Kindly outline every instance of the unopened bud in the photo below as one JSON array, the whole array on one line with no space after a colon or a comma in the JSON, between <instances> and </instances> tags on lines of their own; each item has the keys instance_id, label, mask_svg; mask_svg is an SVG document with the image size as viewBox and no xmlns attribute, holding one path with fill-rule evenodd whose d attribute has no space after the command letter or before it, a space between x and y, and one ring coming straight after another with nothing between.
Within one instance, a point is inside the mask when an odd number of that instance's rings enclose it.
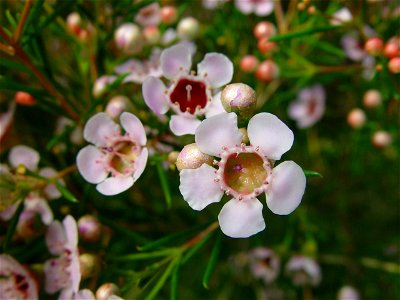
<instances>
[{"instance_id":1,"label":"unopened bud","mask_svg":"<svg viewBox=\"0 0 400 300\"><path fill-rule=\"evenodd\" d=\"M79 256L80 270L82 278L88 278L94 275L96 268L98 264L98 259L95 255L88 253L84 253Z\"/></svg>"},{"instance_id":2,"label":"unopened bud","mask_svg":"<svg viewBox=\"0 0 400 300\"><path fill-rule=\"evenodd\" d=\"M105 283L98 288L96 292L96 300L108 300L111 296L120 294L119 293L119 289L118 286L112 283Z\"/></svg>"},{"instance_id":3,"label":"unopened bud","mask_svg":"<svg viewBox=\"0 0 400 300\"><path fill-rule=\"evenodd\" d=\"M366 120L366 116L363 110L359 109L360 108L355 108L350 111L347 117L347 121L349 125L353 128L358 129L362 127L365 124Z\"/></svg>"},{"instance_id":4,"label":"unopened bud","mask_svg":"<svg viewBox=\"0 0 400 300\"><path fill-rule=\"evenodd\" d=\"M140 28L136 24L130 23L124 23L115 31L114 38L117 48L121 50L127 54L133 54L137 53L141 51L143 46L143 40Z\"/></svg>"},{"instance_id":5,"label":"unopened bud","mask_svg":"<svg viewBox=\"0 0 400 300\"><path fill-rule=\"evenodd\" d=\"M68 29L73 33L78 36L80 32L81 28L82 22L80 15L76 12L71 12L67 17L66 21Z\"/></svg>"},{"instance_id":6,"label":"unopened bud","mask_svg":"<svg viewBox=\"0 0 400 300\"><path fill-rule=\"evenodd\" d=\"M310 14L314 14L316 10L315 6L310 6L309 8L308 6L307 13Z\"/></svg>"},{"instance_id":7,"label":"unopened bud","mask_svg":"<svg viewBox=\"0 0 400 300\"><path fill-rule=\"evenodd\" d=\"M395 57L391 59L390 60L388 64L388 68L390 72L396 74L400 73L400 57Z\"/></svg>"},{"instance_id":8,"label":"unopened bud","mask_svg":"<svg viewBox=\"0 0 400 300\"><path fill-rule=\"evenodd\" d=\"M101 223L94 216L90 215L83 215L78 221L78 231L81 238L86 241L91 242L95 242L99 240L101 233Z\"/></svg>"},{"instance_id":9,"label":"unopened bud","mask_svg":"<svg viewBox=\"0 0 400 300\"><path fill-rule=\"evenodd\" d=\"M368 108L374 108L380 105L382 101L382 97L380 92L377 90L369 90L364 94L363 101L364 106Z\"/></svg>"},{"instance_id":10,"label":"unopened bud","mask_svg":"<svg viewBox=\"0 0 400 300\"><path fill-rule=\"evenodd\" d=\"M251 73L255 71L259 63L259 60L253 55L247 55L243 57L240 63L240 67L243 72L247 73Z\"/></svg>"},{"instance_id":11,"label":"unopened bud","mask_svg":"<svg viewBox=\"0 0 400 300\"><path fill-rule=\"evenodd\" d=\"M164 23L168 25L174 23L177 19L177 12L175 7L173 6L164 6L163 8L162 6L160 13L161 21Z\"/></svg>"},{"instance_id":12,"label":"unopened bud","mask_svg":"<svg viewBox=\"0 0 400 300\"><path fill-rule=\"evenodd\" d=\"M268 38L261 38L263 39L259 39L257 46L261 53L266 54L273 52L276 48L276 43L269 41Z\"/></svg>"},{"instance_id":13,"label":"unopened bud","mask_svg":"<svg viewBox=\"0 0 400 300\"><path fill-rule=\"evenodd\" d=\"M181 19L177 26L177 33L179 38L186 40L191 40L195 38L196 38L200 28L198 20L192 17L188 17Z\"/></svg>"},{"instance_id":14,"label":"unopened bud","mask_svg":"<svg viewBox=\"0 0 400 300\"><path fill-rule=\"evenodd\" d=\"M258 67L256 72L256 76L259 80L267 83L278 77L279 73L279 71L278 67L273 61L269 60L264 60Z\"/></svg>"},{"instance_id":15,"label":"unopened bud","mask_svg":"<svg viewBox=\"0 0 400 300\"><path fill-rule=\"evenodd\" d=\"M15 94L15 102L20 105L27 106L32 106L36 104L36 101L33 96L28 93L20 91Z\"/></svg>"},{"instance_id":16,"label":"unopened bud","mask_svg":"<svg viewBox=\"0 0 400 300\"><path fill-rule=\"evenodd\" d=\"M375 37L367 40L364 46L364 50L369 54L374 56L378 55L382 52L384 45L382 39L378 38L379 37Z\"/></svg>"},{"instance_id":17,"label":"unopened bud","mask_svg":"<svg viewBox=\"0 0 400 300\"><path fill-rule=\"evenodd\" d=\"M205 163L209 165L212 165L213 159L214 158L200 151L199 147L194 143L191 144L187 145L182 149L177 158L176 163L177 169L180 171L184 169L196 169L203 165Z\"/></svg>"},{"instance_id":18,"label":"unopened bud","mask_svg":"<svg viewBox=\"0 0 400 300\"><path fill-rule=\"evenodd\" d=\"M389 58L393 58L400 55L400 37L393 37L387 42L384 48L384 55Z\"/></svg>"},{"instance_id":19,"label":"unopened bud","mask_svg":"<svg viewBox=\"0 0 400 300\"><path fill-rule=\"evenodd\" d=\"M262 21L262 22L257 23L255 27L253 32L255 37L258 39L265 38L269 39L268 38L276 34L276 28L274 24L270 22L266 21Z\"/></svg>"},{"instance_id":20,"label":"unopened bud","mask_svg":"<svg viewBox=\"0 0 400 300\"><path fill-rule=\"evenodd\" d=\"M160 39L161 35L158 27L154 25L149 25L144 28L143 33L144 38L148 44L149 44L153 45L158 43Z\"/></svg>"},{"instance_id":21,"label":"unopened bud","mask_svg":"<svg viewBox=\"0 0 400 300\"><path fill-rule=\"evenodd\" d=\"M112 118L117 118L122 112L126 110L130 101L129 100L126 96L118 95L110 99L106 107L105 112Z\"/></svg>"},{"instance_id":22,"label":"unopened bud","mask_svg":"<svg viewBox=\"0 0 400 300\"><path fill-rule=\"evenodd\" d=\"M377 148L382 149L388 146L392 143L392 139L391 135L387 132L382 130L375 132L372 137L372 144Z\"/></svg>"},{"instance_id":23,"label":"unopened bud","mask_svg":"<svg viewBox=\"0 0 400 300\"><path fill-rule=\"evenodd\" d=\"M234 83L226 86L223 90L221 96L221 102L224 108L228 112L234 112L246 118L251 117L255 110L257 102L256 92L249 86L245 84L241 83Z\"/></svg>"}]
</instances>

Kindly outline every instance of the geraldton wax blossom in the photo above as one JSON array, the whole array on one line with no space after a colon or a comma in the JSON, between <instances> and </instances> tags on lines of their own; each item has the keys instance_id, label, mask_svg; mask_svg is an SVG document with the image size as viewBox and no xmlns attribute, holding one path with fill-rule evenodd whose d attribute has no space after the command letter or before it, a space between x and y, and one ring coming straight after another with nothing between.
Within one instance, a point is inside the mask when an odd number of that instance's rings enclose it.
<instances>
[{"instance_id":1,"label":"geraldton wax blossom","mask_svg":"<svg viewBox=\"0 0 400 300\"><path fill-rule=\"evenodd\" d=\"M180 192L191 207L196 210L201 210L211 203L220 201L224 193L232 198L223 207L218 217L221 230L227 235L234 238L245 238L264 230L265 224L262 212L263 206L257 198L262 194L266 195L267 205L273 213L280 215L286 215L295 210L300 203L305 190L306 178L302 168L292 161L285 161L274 167L275 161L291 148L294 138L292 131L280 120L275 115L268 113L258 113L249 120L247 131L250 145L241 142L243 135L237 124L237 115L233 113L223 113L204 120L197 129L195 135L195 141L199 150L206 155L221 158L214 161L215 168L207 164L208 160L201 156L185 153L185 157L200 157L204 163L199 167L193 168L185 168L180 171ZM186 163L189 167L197 164Z\"/></svg>"}]
</instances>

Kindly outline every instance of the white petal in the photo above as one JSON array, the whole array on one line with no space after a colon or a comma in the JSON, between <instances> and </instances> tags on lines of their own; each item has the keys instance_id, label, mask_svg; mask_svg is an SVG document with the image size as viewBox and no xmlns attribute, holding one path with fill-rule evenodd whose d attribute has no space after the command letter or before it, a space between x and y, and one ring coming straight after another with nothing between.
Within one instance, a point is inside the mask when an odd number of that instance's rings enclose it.
<instances>
[{"instance_id":1,"label":"white petal","mask_svg":"<svg viewBox=\"0 0 400 300\"><path fill-rule=\"evenodd\" d=\"M109 138L116 135L120 134L120 128L106 113L102 112L98 113L89 119L85 126L84 131L84 139L100 147L104 147L108 146Z\"/></svg>"},{"instance_id":2,"label":"white petal","mask_svg":"<svg viewBox=\"0 0 400 300\"><path fill-rule=\"evenodd\" d=\"M118 176L120 177L111 177L106 179L106 180L101 183L97 185L96 189L101 193L104 195L110 196L111 195L115 195L123 192L130 188L133 184L134 180L132 176L128 176L122 177Z\"/></svg>"},{"instance_id":3,"label":"white petal","mask_svg":"<svg viewBox=\"0 0 400 300\"><path fill-rule=\"evenodd\" d=\"M195 135L195 141L199 148L202 152L214 156L219 156L219 153L221 153L223 147L232 147L241 143L242 135L240 131L237 126L237 117L235 113L223 113L204 120L203 120L196 130Z\"/></svg>"},{"instance_id":4,"label":"white petal","mask_svg":"<svg viewBox=\"0 0 400 300\"><path fill-rule=\"evenodd\" d=\"M57 188L54 184L49 184L44 188L44 192L48 198L49 199L56 199L62 196L61 195L61 194ZM44 176L42 177L50 178L56 176L57 174L56 170L53 170L55 169L49 167L45 167L40 170L39 175ZM59 183L63 185L65 185L64 181L62 180L58 180Z\"/></svg>"},{"instance_id":5,"label":"white petal","mask_svg":"<svg viewBox=\"0 0 400 300\"><path fill-rule=\"evenodd\" d=\"M40 158L39 153L35 150L27 146L23 145L19 145L12 148L9 155L9 161L12 167L17 167L17 166L22 164L23 165L28 169L34 172L37 168L38 163Z\"/></svg>"},{"instance_id":6,"label":"white petal","mask_svg":"<svg viewBox=\"0 0 400 300\"><path fill-rule=\"evenodd\" d=\"M206 78L212 88L216 88L224 85L228 83L232 80L233 72L233 65L231 61L224 55L219 53L207 53L204 58L198 65L198 72L201 77L206 76Z\"/></svg>"},{"instance_id":7,"label":"white petal","mask_svg":"<svg viewBox=\"0 0 400 300\"><path fill-rule=\"evenodd\" d=\"M36 203L35 204L33 208L32 206L32 210L40 214L43 224L49 225L53 220L53 215L52 211L49 206L46 200L44 199L37 199ZM24 202L27 203L27 202L28 201Z\"/></svg>"},{"instance_id":8,"label":"white petal","mask_svg":"<svg viewBox=\"0 0 400 300\"><path fill-rule=\"evenodd\" d=\"M163 114L167 112L169 107L168 106L168 101L165 92L167 89L164 84L161 80L155 77L148 77L143 83L142 88L142 92L144 100L147 105L151 110L157 114Z\"/></svg>"},{"instance_id":9,"label":"white petal","mask_svg":"<svg viewBox=\"0 0 400 300\"><path fill-rule=\"evenodd\" d=\"M20 201L15 202L17 203L12 204L12 205L7 207L7 208L0 212L0 219L7 221L11 219L16 211L19 205Z\"/></svg>"},{"instance_id":10,"label":"white petal","mask_svg":"<svg viewBox=\"0 0 400 300\"><path fill-rule=\"evenodd\" d=\"M254 9L254 5L252 1L250 0L235 0L235 4L238 10L242 12L244 14L250 14Z\"/></svg>"},{"instance_id":11,"label":"white petal","mask_svg":"<svg viewBox=\"0 0 400 300\"><path fill-rule=\"evenodd\" d=\"M181 136L187 134L194 134L198 126L200 125L201 121L196 118L191 118L179 115L173 115L171 118L170 123L169 123L171 131L177 136Z\"/></svg>"},{"instance_id":12,"label":"white petal","mask_svg":"<svg viewBox=\"0 0 400 300\"><path fill-rule=\"evenodd\" d=\"M262 212L263 206L257 199L245 200L232 199L224 205L218 217L219 222L222 232L226 235L235 238L246 238L255 234L265 229L265 224Z\"/></svg>"},{"instance_id":13,"label":"white petal","mask_svg":"<svg viewBox=\"0 0 400 300\"><path fill-rule=\"evenodd\" d=\"M135 163L135 170L133 176L134 181L135 181L140 177L144 170L147 162L148 154L148 150L147 148L143 148L141 153L138 157Z\"/></svg>"},{"instance_id":14,"label":"white petal","mask_svg":"<svg viewBox=\"0 0 400 300\"><path fill-rule=\"evenodd\" d=\"M77 158L77 167L80 173L84 178L87 181L91 183L99 183L103 181L107 177L108 173L104 167L103 158L104 155L99 149L92 145L88 145L79 151Z\"/></svg>"},{"instance_id":15,"label":"white petal","mask_svg":"<svg viewBox=\"0 0 400 300\"><path fill-rule=\"evenodd\" d=\"M270 14L274 9L274 5L273 0L263 0L255 5L255 14L258 16L265 16Z\"/></svg>"},{"instance_id":16,"label":"white petal","mask_svg":"<svg viewBox=\"0 0 400 300\"><path fill-rule=\"evenodd\" d=\"M197 210L201 210L210 204L215 202L219 202L223 195L223 191L218 184L213 180L216 178L215 173L216 170L212 167L204 163L202 166L196 169L183 169L180 173L180 184L179 189L184 199L189 205L192 209Z\"/></svg>"},{"instance_id":17,"label":"white petal","mask_svg":"<svg viewBox=\"0 0 400 300\"><path fill-rule=\"evenodd\" d=\"M187 74L190 70L192 62L191 59L191 55L190 50L183 45L178 44L170 47L164 50L161 55L160 61L164 76L169 79L173 79L182 74Z\"/></svg>"},{"instance_id":18,"label":"white petal","mask_svg":"<svg viewBox=\"0 0 400 300\"><path fill-rule=\"evenodd\" d=\"M293 143L294 137L293 133L279 118L272 114L268 113L259 113L250 119L247 130L250 143L254 146L259 146L264 154L269 158L275 160L280 159L282 155L290 149Z\"/></svg>"},{"instance_id":19,"label":"white petal","mask_svg":"<svg viewBox=\"0 0 400 300\"><path fill-rule=\"evenodd\" d=\"M64 246L66 244L67 240L64 228L58 220L54 220L49 226L46 235L46 243L48 248L51 254L58 255L63 254Z\"/></svg>"},{"instance_id":20,"label":"white petal","mask_svg":"<svg viewBox=\"0 0 400 300\"><path fill-rule=\"evenodd\" d=\"M283 162L273 169L273 173L270 185L266 193L267 199L267 205L273 213L280 215L285 215L289 214L297 208L300 203L305 190L306 182L306 178L302 168L292 161Z\"/></svg>"},{"instance_id":21,"label":"white petal","mask_svg":"<svg viewBox=\"0 0 400 300\"><path fill-rule=\"evenodd\" d=\"M123 112L120 117L120 122L123 128L136 143L141 145L145 145L147 140L145 131L143 125L139 119L134 115L130 113L126 112Z\"/></svg>"},{"instance_id":22,"label":"white petal","mask_svg":"<svg viewBox=\"0 0 400 300\"><path fill-rule=\"evenodd\" d=\"M75 220L71 215L67 215L64 219L63 221L63 225L65 230L66 236L68 243L68 245L72 247L72 248L76 248L78 243L78 237L77 224Z\"/></svg>"},{"instance_id":23,"label":"white petal","mask_svg":"<svg viewBox=\"0 0 400 300\"><path fill-rule=\"evenodd\" d=\"M96 300L96 299L93 293L88 289L82 289L84 290L79 290L78 292L74 294L73 299L76 300Z\"/></svg>"},{"instance_id":24,"label":"white petal","mask_svg":"<svg viewBox=\"0 0 400 300\"><path fill-rule=\"evenodd\" d=\"M226 111L223 107L221 101L221 93L223 92L218 92L217 94L212 97L212 100L208 107L205 116L206 114L206 118L209 118L215 115L217 115L221 113L226 113Z\"/></svg>"}]
</instances>

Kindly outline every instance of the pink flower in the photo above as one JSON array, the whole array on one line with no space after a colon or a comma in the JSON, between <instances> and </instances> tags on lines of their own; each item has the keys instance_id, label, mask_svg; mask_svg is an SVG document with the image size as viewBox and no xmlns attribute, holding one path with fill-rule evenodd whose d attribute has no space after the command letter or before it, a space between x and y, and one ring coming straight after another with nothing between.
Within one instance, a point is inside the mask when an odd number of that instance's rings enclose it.
<instances>
[{"instance_id":1,"label":"pink flower","mask_svg":"<svg viewBox=\"0 0 400 300\"><path fill-rule=\"evenodd\" d=\"M274 115L267 113L259 113L251 118L247 129L250 145L241 144L242 134L237 125L237 117L235 113L223 113L204 120L197 129L195 135L196 144L201 151L206 154L219 157L221 161L213 161L218 168L217 170L206 163L195 169L183 169L180 173L180 192L191 207L196 210L201 210L211 203L220 201L224 192L233 198L223 206L218 218L221 229L229 237L240 238L248 237L264 230L265 224L262 212L263 206L257 197L265 192L267 199L267 205L274 214L286 215L295 210L300 203L305 189L306 179L304 173L300 167L292 161L286 161L273 168L274 161L280 159L282 155L290 149L294 139L292 131Z\"/></svg>"},{"instance_id":2,"label":"pink flower","mask_svg":"<svg viewBox=\"0 0 400 300\"><path fill-rule=\"evenodd\" d=\"M192 62L192 55L189 49L182 44L178 44L164 50L161 55L161 66L164 76L171 81L171 85L167 88L161 80L155 77L148 77L144 82L142 88L143 96L146 103L156 114L165 114L170 108L176 113L171 117L170 124L170 129L176 135L193 134L200 123L196 116L206 115L207 117L224 111L220 99L220 93L212 96L212 90L220 87L230 82L233 75L233 64L225 55L217 53L208 53L198 65L198 75L189 74Z\"/></svg>"},{"instance_id":3,"label":"pink flower","mask_svg":"<svg viewBox=\"0 0 400 300\"><path fill-rule=\"evenodd\" d=\"M300 286L309 285L316 286L320 283L321 279L321 272L320 268L318 264L314 259L310 257L303 256L297 255L299 256L293 256L289 261L286 266L286 271L288 275L292 278L294 284Z\"/></svg>"},{"instance_id":4,"label":"pink flower","mask_svg":"<svg viewBox=\"0 0 400 300\"><path fill-rule=\"evenodd\" d=\"M296 100L290 104L288 111L289 117L297 121L297 126L300 128L306 128L310 127L314 124L321 119L325 111L325 92L324 88L320 85L315 85L310 87L302 89L299 93Z\"/></svg>"},{"instance_id":5,"label":"pink flower","mask_svg":"<svg viewBox=\"0 0 400 300\"><path fill-rule=\"evenodd\" d=\"M249 257L250 269L254 276L254 277L262 279L266 284L270 283L274 281L278 275L280 271L280 260L273 250L263 247L258 247L249 252Z\"/></svg>"},{"instance_id":6,"label":"pink flower","mask_svg":"<svg viewBox=\"0 0 400 300\"><path fill-rule=\"evenodd\" d=\"M139 10L139 11L135 18L135 22L136 22L142 26L157 25L159 24L161 20L160 11L160 5L157 3L153 3L151 4L146 6Z\"/></svg>"},{"instance_id":7,"label":"pink flower","mask_svg":"<svg viewBox=\"0 0 400 300\"><path fill-rule=\"evenodd\" d=\"M36 281L32 277L26 268L20 265L19 262L10 256L5 254L0 254L0 299L38 299L38 290Z\"/></svg>"},{"instance_id":8,"label":"pink flower","mask_svg":"<svg viewBox=\"0 0 400 300\"><path fill-rule=\"evenodd\" d=\"M96 188L101 193L105 195L116 195L130 188L143 172L146 165L148 155L148 151L145 146L147 139L143 125L137 117L130 113L125 112L120 115L120 122L126 134L121 134L121 128L105 113L98 113L88 120L84 129L84 139L94 144L81 149L77 156L77 166L80 173L88 182L97 184Z\"/></svg>"},{"instance_id":9,"label":"pink flower","mask_svg":"<svg viewBox=\"0 0 400 300\"><path fill-rule=\"evenodd\" d=\"M78 293L81 276L79 257L77 246L78 242L77 230L77 226L76 222L72 216L69 215L64 218L62 225L58 220L52 222L49 227L46 236L46 243L50 252L54 255L58 255L58 257L53 259L47 260L44 265L45 279L45 289L47 293L52 294L61 290L59 297L59 299L72 299L74 293Z\"/></svg>"},{"instance_id":10,"label":"pink flower","mask_svg":"<svg viewBox=\"0 0 400 300\"><path fill-rule=\"evenodd\" d=\"M258 16L265 16L271 14L274 9L274 5L273 0L235 0L235 4L239 11L243 12L242 13L248 15L246 14L254 13Z\"/></svg>"},{"instance_id":11,"label":"pink flower","mask_svg":"<svg viewBox=\"0 0 400 300\"><path fill-rule=\"evenodd\" d=\"M334 13L330 22L331 25L341 25L348 22L352 21L353 17L351 12L348 8L344 7Z\"/></svg>"}]
</instances>

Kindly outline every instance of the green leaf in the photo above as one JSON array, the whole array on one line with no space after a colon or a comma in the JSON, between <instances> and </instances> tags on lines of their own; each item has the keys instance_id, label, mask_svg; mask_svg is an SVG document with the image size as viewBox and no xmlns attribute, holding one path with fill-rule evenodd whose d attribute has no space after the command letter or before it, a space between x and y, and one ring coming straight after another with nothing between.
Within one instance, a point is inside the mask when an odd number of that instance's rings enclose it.
<instances>
[{"instance_id":1,"label":"green leaf","mask_svg":"<svg viewBox=\"0 0 400 300\"><path fill-rule=\"evenodd\" d=\"M7 78L4 77L0 79L0 90L5 90L20 91L24 91L29 93L35 97L36 98L40 98L47 94L44 91L29 87L22 84L18 83L14 80Z\"/></svg>"},{"instance_id":2,"label":"green leaf","mask_svg":"<svg viewBox=\"0 0 400 300\"><path fill-rule=\"evenodd\" d=\"M3 59L0 59L0 66L2 66L12 70L15 70L26 73L30 73L30 71L26 66L15 61L10 59L5 58L1 58Z\"/></svg>"},{"instance_id":3,"label":"green leaf","mask_svg":"<svg viewBox=\"0 0 400 300\"><path fill-rule=\"evenodd\" d=\"M6 17L8 21L14 29L15 28L17 27L17 22L13 16L12 15L9 9L8 8L5 12Z\"/></svg>"},{"instance_id":4,"label":"green leaf","mask_svg":"<svg viewBox=\"0 0 400 300\"><path fill-rule=\"evenodd\" d=\"M172 273L171 282L171 286L170 299L173 300L178 300L178 287L179 275L179 271L180 263L177 263Z\"/></svg>"},{"instance_id":5,"label":"green leaf","mask_svg":"<svg viewBox=\"0 0 400 300\"><path fill-rule=\"evenodd\" d=\"M68 201L76 203L79 202L77 198L64 186L57 181L56 180L55 184L58 190Z\"/></svg>"},{"instance_id":6,"label":"green leaf","mask_svg":"<svg viewBox=\"0 0 400 300\"><path fill-rule=\"evenodd\" d=\"M208 284L211 277L215 268L218 258L221 246L222 235L219 233L216 241L212 250L210 258L203 277L203 285L207 290L208 288Z\"/></svg>"},{"instance_id":7,"label":"green leaf","mask_svg":"<svg viewBox=\"0 0 400 300\"><path fill-rule=\"evenodd\" d=\"M21 213L22 213L24 206L24 201L22 200L19 204L17 209L12 218L8 228L7 231L3 246L3 251L7 253L8 249L10 243L12 239L12 237L16 229L19 219ZM23 198L25 197L20 197Z\"/></svg>"},{"instance_id":8,"label":"green leaf","mask_svg":"<svg viewBox=\"0 0 400 300\"><path fill-rule=\"evenodd\" d=\"M135 232L124 227L114 221L107 218L102 215L97 216L101 222L102 223L108 226L114 230L127 237L127 238L137 242L138 243L144 243L148 242L148 239Z\"/></svg>"},{"instance_id":9,"label":"green leaf","mask_svg":"<svg viewBox=\"0 0 400 300\"><path fill-rule=\"evenodd\" d=\"M307 170L303 170L303 171L307 178L308 177L318 177L322 178L323 176L319 173L315 171Z\"/></svg>"},{"instance_id":10,"label":"green leaf","mask_svg":"<svg viewBox=\"0 0 400 300\"><path fill-rule=\"evenodd\" d=\"M195 244L186 254L182 260L182 264L183 264L190 260L189 259L201 249L211 237L213 234L213 232L210 232L209 234L204 237L201 241Z\"/></svg>"},{"instance_id":11,"label":"green leaf","mask_svg":"<svg viewBox=\"0 0 400 300\"><path fill-rule=\"evenodd\" d=\"M157 168L157 172L159 176L162 189L164 193L165 198L167 205L168 208L172 207L171 206L172 201L171 198L171 194L169 184L167 177L163 168L162 162L158 162L156 165Z\"/></svg>"},{"instance_id":12,"label":"green leaf","mask_svg":"<svg viewBox=\"0 0 400 300\"><path fill-rule=\"evenodd\" d=\"M341 28L341 26L325 26L327 27L313 28L307 30L296 32L291 32L286 34L280 35L276 35L269 38L269 41L273 41L275 42L289 40L294 38L298 38L309 35L317 33L320 33L328 31L335 30Z\"/></svg>"},{"instance_id":13,"label":"green leaf","mask_svg":"<svg viewBox=\"0 0 400 300\"><path fill-rule=\"evenodd\" d=\"M168 249L145 253L138 253L122 256L110 256L107 258L113 261L131 261L144 260L162 257L172 256L181 250L177 248L170 248Z\"/></svg>"}]
</instances>

